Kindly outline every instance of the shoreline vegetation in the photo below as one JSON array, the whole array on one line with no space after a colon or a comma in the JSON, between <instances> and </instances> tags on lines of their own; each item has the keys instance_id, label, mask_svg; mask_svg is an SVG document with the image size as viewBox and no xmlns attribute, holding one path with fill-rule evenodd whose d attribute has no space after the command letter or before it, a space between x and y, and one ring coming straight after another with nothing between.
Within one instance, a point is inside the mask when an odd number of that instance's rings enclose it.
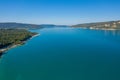
<instances>
[{"instance_id":1,"label":"shoreline vegetation","mask_svg":"<svg viewBox=\"0 0 120 80\"><path fill-rule=\"evenodd\" d=\"M23 45L28 41L26 40L29 40L35 37L40 35L40 34L33 32L28 31L23 29L0 29L0 57L7 51L18 46ZM10 38L11 36L13 41L11 43L7 41L5 43L5 39L8 40L9 40L9 36ZM3 37L2 38L3 35L8 35ZM21 36L25 35L24 36L24 37Z\"/></svg>"},{"instance_id":2,"label":"shoreline vegetation","mask_svg":"<svg viewBox=\"0 0 120 80\"><path fill-rule=\"evenodd\" d=\"M37 36L41 34L39 34L34 32L30 32L29 29L39 29L46 28L59 27L63 27L59 25L40 25L30 24L14 23L0 23L0 56L10 49L15 47L21 45L25 44L28 39L32 39L32 38ZM79 24L70 26L68 27L77 28L85 29L100 30L120 30L120 20L118 21L113 21L103 22L89 23Z\"/></svg>"},{"instance_id":3,"label":"shoreline vegetation","mask_svg":"<svg viewBox=\"0 0 120 80\"><path fill-rule=\"evenodd\" d=\"M71 26L71 27L75 28L88 29L102 30L120 30L120 20L118 21L113 21L103 22L89 23L79 24Z\"/></svg>"}]
</instances>

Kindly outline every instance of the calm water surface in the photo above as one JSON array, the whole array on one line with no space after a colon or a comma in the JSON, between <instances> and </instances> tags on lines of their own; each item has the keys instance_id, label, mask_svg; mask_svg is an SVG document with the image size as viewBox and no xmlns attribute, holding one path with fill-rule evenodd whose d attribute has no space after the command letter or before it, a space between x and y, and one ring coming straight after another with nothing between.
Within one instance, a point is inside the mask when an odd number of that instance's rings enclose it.
<instances>
[{"instance_id":1,"label":"calm water surface","mask_svg":"<svg viewBox=\"0 0 120 80\"><path fill-rule=\"evenodd\" d=\"M0 80L120 80L120 31L113 31L93 30L82 29L64 28L50 28L48 29L36 30L35 32L41 33L40 34L40 36L38 36L30 40L24 45L10 50L1 58L0 63Z\"/></svg>"}]
</instances>

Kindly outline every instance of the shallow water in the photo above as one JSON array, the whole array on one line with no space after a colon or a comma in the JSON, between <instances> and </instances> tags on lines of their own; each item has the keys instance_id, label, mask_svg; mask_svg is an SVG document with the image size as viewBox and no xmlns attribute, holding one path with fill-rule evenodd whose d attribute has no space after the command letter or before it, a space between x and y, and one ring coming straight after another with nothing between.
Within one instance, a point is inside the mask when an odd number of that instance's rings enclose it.
<instances>
[{"instance_id":1,"label":"shallow water","mask_svg":"<svg viewBox=\"0 0 120 80\"><path fill-rule=\"evenodd\" d=\"M120 80L120 31L118 31L92 30L75 28L45 28L47 29L37 30L33 30L36 32L40 33L40 36L38 36L28 41L26 44L10 50L1 58L0 63L0 80Z\"/></svg>"}]
</instances>

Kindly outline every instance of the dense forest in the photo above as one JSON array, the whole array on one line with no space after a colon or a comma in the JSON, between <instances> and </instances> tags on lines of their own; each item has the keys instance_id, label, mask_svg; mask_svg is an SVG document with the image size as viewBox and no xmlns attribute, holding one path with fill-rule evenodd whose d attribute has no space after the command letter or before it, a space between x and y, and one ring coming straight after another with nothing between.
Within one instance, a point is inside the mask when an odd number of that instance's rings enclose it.
<instances>
[{"instance_id":1,"label":"dense forest","mask_svg":"<svg viewBox=\"0 0 120 80\"><path fill-rule=\"evenodd\" d=\"M6 47L10 45L16 44L20 44L24 42L24 41L28 39L34 35L38 33L33 33L28 31L24 29L0 29L0 48L2 48Z\"/></svg>"},{"instance_id":2,"label":"dense forest","mask_svg":"<svg viewBox=\"0 0 120 80\"><path fill-rule=\"evenodd\" d=\"M74 25L71 27L78 27L83 28L96 29L120 29L120 21L110 21L108 22L101 22L91 23L87 23Z\"/></svg>"}]
</instances>

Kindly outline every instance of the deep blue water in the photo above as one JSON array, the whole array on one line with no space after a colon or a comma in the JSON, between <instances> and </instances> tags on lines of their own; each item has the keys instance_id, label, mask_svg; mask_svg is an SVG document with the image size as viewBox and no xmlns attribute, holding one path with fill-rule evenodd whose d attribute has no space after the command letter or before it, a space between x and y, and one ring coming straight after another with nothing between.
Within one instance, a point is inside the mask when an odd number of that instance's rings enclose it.
<instances>
[{"instance_id":1,"label":"deep blue water","mask_svg":"<svg viewBox=\"0 0 120 80\"><path fill-rule=\"evenodd\" d=\"M24 45L14 48L10 50L1 58L0 63L0 80L120 80L120 31L91 30L87 29L71 28L45 28L47 29L37 30L32 30L39 33L40 33L40 35L30 40Z\"/></svg>"}]
</instances>

